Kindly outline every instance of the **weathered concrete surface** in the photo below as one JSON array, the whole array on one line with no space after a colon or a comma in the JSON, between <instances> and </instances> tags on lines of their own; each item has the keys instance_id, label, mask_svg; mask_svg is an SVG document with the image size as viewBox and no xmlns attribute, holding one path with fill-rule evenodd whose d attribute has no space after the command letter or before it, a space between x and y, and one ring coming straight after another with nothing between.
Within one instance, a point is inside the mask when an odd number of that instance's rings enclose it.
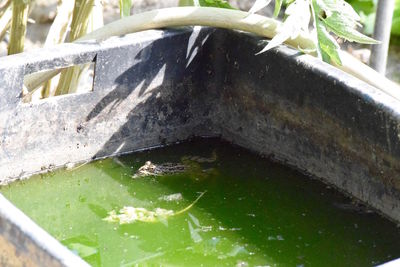
<instances>
[{"instance_id":1,"label":"weathered concrete surface","mask_svg":"<svg viewBox=\"0 0 400 267\"><path fill-rule=\"evenodd\" d=\"M0 266L15 267L35 267L48 266L55 267L62 266L89 267L89 265L81 259L59 243L45 231L39 227L0 194Z\"/></svg>"},{"instance_id":2,"label":"weathered concrete surface","mask_svg":"<svg viewBox=\"0 0 400 267\"><path fill-rule=\"evenodd\" d=\"M3 184L20 177L69 163L93 159L187 139L193 136L218 136L249 149L271 157L333 185L370 205L395 221L400 221L400 103L382 92L318 60L284 47L256 56L265 43L256 37L238 32L200 28L194 30L150 31L111 39L99 44L67 44L43 52L16 55L0 61L0 180ZM22 86L22 75L41 70L83 63L94 60L96 64L93 92L58 97L27 104L21 101L19 92Z\"/></svg>"},{"instance_id":3,"label":"weathered concrete surface","mask_svg":"<svg viewBox=\"0 0 400 267\"><path fill-rule=\"evenodd\" d=\"M0 179L4 182L6 178L26 176L30 173L82 160L87 160L184 139L193 135L193 131L203 120L204 105L200 105L202 89L200 83L199 69L201 65L201 52L197 48L205 36L200 35L199 39L193 39L190 32L175 31L165 34L160 31L154 31L110 41L102 44L78 45L64 45L61 53L55 54L53 49L46 53L31 54L22 68L18 63L15 68L25 69L25 73L56 67L62 67L73 64L79 64L96 59L95 75L93 92L53 98L33 103L23 103L17 97L21 87L22 73L10 70L9 60L19 62L25 55L17 55L0 62L0 70L7 71L14 75L14 79L3 79L9 83L0 83L1 106L0 110L4 109L0 116ZM209 134L205 129L199 129L197 133ZM140 43L132 44L137 38L141 39Z\"/></svg>"},{"instance_id":4,"label":"weathered concrete surface","mask_svg":"<svg viewBox=\"0 0 400 267\"><path fill-rule=\"evenodd\" d=\"M218 92L216 98L220 100L213 118L223 138L250 149L265 154L334 185L379 210L393 219L400 221L400 141L399 102L330 66L308 57L299 55L291 49L281 48L279 52L264 53L260 58L253 55L260 49L255 38L243 38L235 34L228 37L218 36L228 43L221 43L219 53L225 56L224 72L227 76L210 85L209 91ZM212 73L216 68L210 67ZM235 46L228 45L233 42Z\"/></svg>"}]
</instances>

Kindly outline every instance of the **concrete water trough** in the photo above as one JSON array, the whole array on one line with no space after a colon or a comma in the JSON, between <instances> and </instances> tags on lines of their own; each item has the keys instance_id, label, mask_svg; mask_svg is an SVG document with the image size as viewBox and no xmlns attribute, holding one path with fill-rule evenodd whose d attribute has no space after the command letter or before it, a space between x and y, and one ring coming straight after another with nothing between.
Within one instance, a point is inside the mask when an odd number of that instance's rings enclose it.
<instances>
[{"instance_id":1,"label":"concrete water trough","mask_svg":"<svg viewBox=\"0 0 400 267\"><path fill-rule=\"evenodd\" d=\"M339 70L316 59L283 46L263 54L255 55L266 44L259 37L239 32L198 27L163 31L148 31L110 39L101 43L89 43L66 44L34 52L20 54L0 59L0 182L4 184L71 163L87 161L184 140L197 136L218 137L286 164L332 185L369 205L396 222L400 221L400 101ZM56 241L4 198L0 196L0 266L85 266L86 264ZM64 67L89 62L96 63L92 92L67 95L26 103L21 100L24 76L38 71Z\"/></svg>"}]
</instances>

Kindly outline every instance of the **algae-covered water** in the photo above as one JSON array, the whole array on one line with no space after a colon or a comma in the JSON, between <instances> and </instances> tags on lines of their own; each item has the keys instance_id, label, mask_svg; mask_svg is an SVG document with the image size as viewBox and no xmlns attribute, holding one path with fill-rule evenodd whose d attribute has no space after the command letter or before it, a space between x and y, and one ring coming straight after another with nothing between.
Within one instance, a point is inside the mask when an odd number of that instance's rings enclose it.
<instances>
[{"instance_id":1,"label":"algae-covered water","mask_svg":"<svg viewBox=\"0 0 400 267\"><path fill-rule=\"evenodd\" d=\"M115 158L102 160L70 170L62 170L49 174L37 176L2 188L1 192L18 207L61 242L94 266L299 266L372 266L400 257L400 230L396 225L365 209L320 182L310 179L292 170L241 149L216 140L198 140L191 142ZM112 210L118 212L123 206L142 207L149 211L161 208L176 212L190 205L202 192L206 193L186 212L151 222L136 221L122 225L104 220ZM132 175L147 161L160 164L168 162L186 164L185 172L163 176L140 176L133 180Z\"/></svg>"}]
</instances>

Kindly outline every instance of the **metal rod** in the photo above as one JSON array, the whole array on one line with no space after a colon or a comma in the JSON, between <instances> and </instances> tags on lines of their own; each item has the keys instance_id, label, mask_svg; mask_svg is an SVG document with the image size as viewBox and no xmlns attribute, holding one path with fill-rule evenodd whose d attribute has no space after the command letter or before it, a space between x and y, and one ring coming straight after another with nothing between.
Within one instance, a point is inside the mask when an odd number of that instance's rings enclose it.
<instances>
[{"instance_id":1,"label":"metal rod","mask_svg":"<svg viewBox=\"0 0 400 267\"><path fill-rule=\"evenodd\" d=\"M385 75L387 62L388 51L390 38L390 34L392 22L395 0L379 0L376 15L374 31L374 39L381 41L381 44L373 45L372 48L370 62L370 66L378 72Z\"/></svg>"}]
</instances>

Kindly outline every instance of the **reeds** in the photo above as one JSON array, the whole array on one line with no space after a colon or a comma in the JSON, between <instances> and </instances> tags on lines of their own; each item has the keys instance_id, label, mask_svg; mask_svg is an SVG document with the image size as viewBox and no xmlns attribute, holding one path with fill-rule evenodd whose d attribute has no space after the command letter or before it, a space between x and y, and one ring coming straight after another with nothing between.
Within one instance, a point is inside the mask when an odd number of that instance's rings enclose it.
<instances>
[{"instance_id":1,"label":"reeds","mask_svg":"<svg viewBox=\"0 0 400 267\"><path fill-rule=\"evenodd\" d=\"M12 0L12 19L11 26L10 43L8 49L8 55L19 53L24 50L24 45L26 32L26 28L28 19L28 15L30 0Z\"/></svg>"}]
</instances>

